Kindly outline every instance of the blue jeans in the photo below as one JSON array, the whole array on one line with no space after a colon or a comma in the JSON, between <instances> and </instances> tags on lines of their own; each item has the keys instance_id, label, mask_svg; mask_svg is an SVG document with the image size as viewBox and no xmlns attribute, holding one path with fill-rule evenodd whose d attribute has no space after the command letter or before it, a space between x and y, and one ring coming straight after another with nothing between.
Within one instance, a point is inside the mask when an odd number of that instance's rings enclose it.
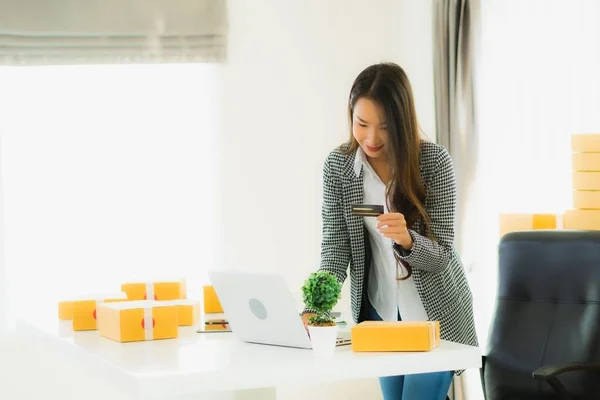
<instances>
[{"instance_id":1,"label":"blue jeans","mask_svg":"<svg viewBox=\"0 0 600 400\"><path fill-rule=\"evenodd\" d=\"M384 400L410 400L414 399L425 400L445 400L450 387L454 372L452 371L445 371L443 372L427 373L384 377L380 377L379 380ZM372 305L368 301L367 318L369 320L381 321L382 319L378 314ZM400 313L397 318L400 320Z\"/></svg>"}]
</instances>

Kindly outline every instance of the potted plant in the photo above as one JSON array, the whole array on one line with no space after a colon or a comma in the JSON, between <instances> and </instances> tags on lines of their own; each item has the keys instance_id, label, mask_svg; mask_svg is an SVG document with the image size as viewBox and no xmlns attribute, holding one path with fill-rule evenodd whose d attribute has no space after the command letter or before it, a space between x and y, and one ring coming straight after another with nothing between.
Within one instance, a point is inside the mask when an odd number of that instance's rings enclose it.
<instances>
[{"instance_id":1,"label":"potted plant","mask_svg":"<svg viewBox=\"0 0 600 400\"><path fill-rule=\"evenodd\" d=\"M303 299L306 306L316 312L316 315L309 318L308 327L309 333L311 340L313 351L321 355L326 355L333 354L336 346L337 332L337 326L335 322L335 318L330 315L333 308L337 303L341 296L341 285L335 276L327 271L323 270L311 273L302 286Z\"/></svg>"}]
</instances>

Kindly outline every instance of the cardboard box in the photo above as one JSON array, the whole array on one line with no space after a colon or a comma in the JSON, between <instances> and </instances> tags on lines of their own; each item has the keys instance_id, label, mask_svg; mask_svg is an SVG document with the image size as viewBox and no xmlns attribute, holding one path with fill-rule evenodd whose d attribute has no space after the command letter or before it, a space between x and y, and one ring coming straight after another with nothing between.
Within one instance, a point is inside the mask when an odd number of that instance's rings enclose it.
<instances>
[{"instance_id":1,"label":"cardboard box","mask_svg":"<svg viewBox=\"0 0 600 400\"><path fill-rule=\"evenodd\" d=\"M99 309L99 332L101 336L121 343L141 341L178 338L178 319L179 311L176 305L165 304L164 302L148 300L149 301L131 301L119 303L106 303L101 305Z\"/></svg>"},{"instance_id":2,"label":"cardboard box","mask_svg":"<svg viewBox=\"0 0 600 400\"><path fill-rule=\"evenodd\" d=\"M573 191L573 207L577 209L600 209L600 191Z\"/></svg>"},{"instance_id":3,"label":"cardboard box","mask_svg":"<svg viewBox=\"0 0 600 400\"><path fill-rule=\"evenodd\" d=\"M356 352L396 352L431 351L440 345L440 329L438 321L364 321L351 328L351 342L352 350Z\"/></svg>"},{"instance_id":4,"label":"cardboard box","mask_svg":"<svg viewBox=\"0 0 600 400\"><path fill-rule=\"evenodd\" d=\"M506 234L511 232L544 229L560 229L560 215L554 214L532 214L523 213L519 214L500 214L500 238Z\"/></svg>"},{"instance_id":5,"label":"cardboard box","mask_svg":"<svg viewBox=\"0 0 600 400\"><path fill-rule=\"evenodd\" d=\"M72 305L72 322L73 330L78 331L93 330L97 330L97 314L99 306L104 303L121 302L127 301L127 297L124 292L119 294L95 296L91 296L86 299L73 300Z\"/></svg>"},{"instance_id":6,"label":"cardboard box","mask_svg":"<svg viewBox=\"0 0 600 400\"><path fill-rule=\"evenodd\" d=\"M575 171L572 175L572 180L573 190L600 190L600 172L583 171Z\"/></svg>"},{"instance_id":7,"label":"cardboard box","mask_svg":"<svg viewBox=\"0 0 600 400\"><path fill-rule=\"evenodd\" d=\"M576 153L572 154L572 171L600 171L600 152L595 152L593 153Z\"/></svg>"},{"instance_id":8,"label":"cardboard box","mask_svg":"<svg viewBox=\"0 0 600 400\"><path fill-rule=\"evenodd\" d=\"M204 313L223 313L223 309L215 290L212 285L207 285L203 287Z\"/></svg>"},{"instance_id":9,"label":"cardboard box","mask_svg":"<svg viewBox=\"0 0 600 400\"><path fill-rule=\"evenodd\" d=\"M73 319L73 300L66 300L64 301L60 301L58 304L58 316L59 320L63 320L64 321Z\"/></svg>"},{"instance_id":10,"label":"cardboard box","mask_svg":"<svg viewBox=\"0 0 600 400\"><path fill-rule=\"evenodd\" d=\"M186 299L187 295L186 284L185 280L180 280L176 281L139 282L125 283L121 285L121 290L126 293L130 301L147 300L167 301L168 300Z\"/></svg>"},{"instance_id":11,"label":"cardboard box","mask_svg":"<svg viewBox=\"0 0 600 400\"><path fill-rule=\"evenodd\" d=\"M571 137L571 147L573 152L600 152L600 134L572 134Z\"/></svg>"},{"instance_id":12,"label":"cardboard box","mask_svg":"<svg viewBox=\"0 0 600 400\"><path fill-rule=\"evenodd\" d=\"M195 326L199 324L200 318L200 302L192 300L172 300L160 302L166 305L172 305L177 307L178 311L178 326Z\"/></svg>"},{"instance_id":13,"label":"cardboard box","mask_svg":"<svg viewBox=\"0 0 600 400\"><path fill-rule=\"evenodd\" d=\"M564 215L563 220L563 224L565 229L577 230L600 230L600 210L568 210Z\"/></svg>"}]
</instances>

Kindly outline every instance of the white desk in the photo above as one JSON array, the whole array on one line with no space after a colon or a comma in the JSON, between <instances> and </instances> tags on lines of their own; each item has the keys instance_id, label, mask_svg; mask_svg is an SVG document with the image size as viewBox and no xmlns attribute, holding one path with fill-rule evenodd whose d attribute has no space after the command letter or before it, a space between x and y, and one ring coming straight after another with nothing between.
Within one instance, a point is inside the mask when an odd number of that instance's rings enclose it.
<instances>
[{"instance_id":1,"label":"white desk","mask_svg":"<svg viewBox=\"0 0 600 400\"><path fill-rule=\"evenodd\" d=\"M17 334L28 343L54 350L57 356L91 372L106 384L115 385L132 399L254 399L268 400L275 399L277 386L357 379L393 375L475 368L481 367L481 354L478 348L443 341L439 348L431 352L419 353L354 353L349 346L339 347L334 357L329 359L316 359L311 350L296 349L243 343L238 341L232 333L196 333L194 328L180 328L180 339L119 344L101 337L96 331L84 332L72 332L70 324L57 321L44 324L27 322L22 320L17 322Z\"/></svg>"}]
</instances>

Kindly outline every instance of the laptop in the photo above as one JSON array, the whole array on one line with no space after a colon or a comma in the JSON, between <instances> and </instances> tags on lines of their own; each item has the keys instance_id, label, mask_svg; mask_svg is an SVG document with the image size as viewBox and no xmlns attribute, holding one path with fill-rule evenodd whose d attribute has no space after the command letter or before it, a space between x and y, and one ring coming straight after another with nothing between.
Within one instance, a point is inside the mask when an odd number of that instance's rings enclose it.
<instances>
[{"instance_id":1,"label":"laptop","mask_svg":"<svg viewBox=\"0 0 600 400\"><path fill-rule=\"evenodd\" d=\"M225 313L232 332L240 339L245 342L307 349L312 349L310 338L296 307L296 303L284 279L280 274L268 273L254 273L234 271L209 271L209 277ZM338 332L337 346L350 345L350 332Z\"/></svg>"}]
</instances>

